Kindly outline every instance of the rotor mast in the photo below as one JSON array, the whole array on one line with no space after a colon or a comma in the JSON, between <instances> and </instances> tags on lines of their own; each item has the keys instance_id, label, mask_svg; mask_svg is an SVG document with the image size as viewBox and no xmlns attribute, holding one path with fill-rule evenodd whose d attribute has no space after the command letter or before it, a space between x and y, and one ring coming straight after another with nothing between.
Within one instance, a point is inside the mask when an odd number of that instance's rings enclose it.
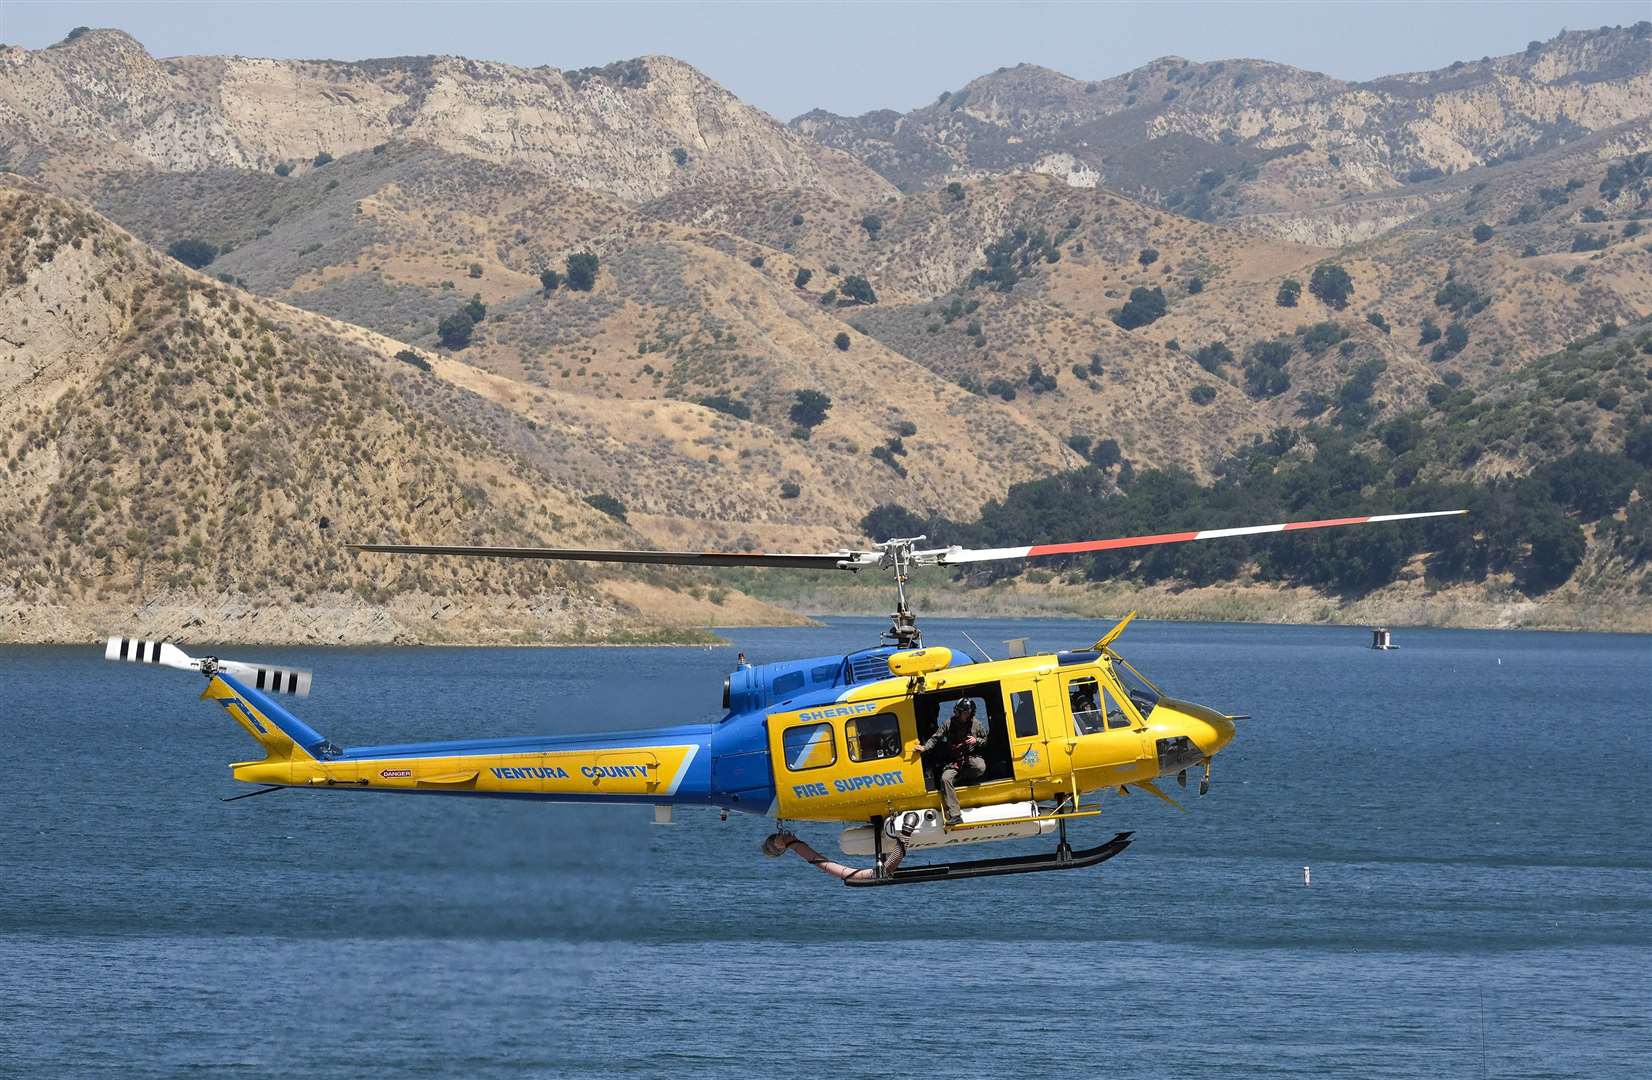
<instances>
[{"instance_id":1,"label":"rotor mast","mask_svg":"<svg viewBox=\"0 0 1652 1080\"><path fill-rule=\"evenodd\" d=\"M901 649L921 648L921 632L916 625L916 616L910 609L905 591L905 585L909 578L917 543L927 538L921 535L916 537L892 539L874 544L874 548L879 552L878 567L892 571L897 589L897 608L890 616L892 626L882 634L883 638Z\"/></svg>"}]
</instances>

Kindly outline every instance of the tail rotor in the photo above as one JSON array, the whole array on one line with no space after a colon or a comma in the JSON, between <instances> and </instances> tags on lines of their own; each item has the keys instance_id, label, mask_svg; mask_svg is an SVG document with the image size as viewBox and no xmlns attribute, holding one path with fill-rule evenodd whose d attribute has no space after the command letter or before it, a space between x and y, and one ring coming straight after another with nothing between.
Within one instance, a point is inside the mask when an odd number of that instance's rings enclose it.
<instances>
[{"instance_id":1,"label":"tail rotor","mask_svg":"<svg viewBox=\"0 0 1652 1080\"><path fill-rule=\"evenodd\" d=\"M209 677L221 671L232 675L259 690L301 697L308 697L313 674L306 670L220 659L212 656L197 658L190 656L177 646L167 642L132 639L112 636L106 641L105 660L152 664L175 669L195 671Z\"/></svg>"}]
</instances>

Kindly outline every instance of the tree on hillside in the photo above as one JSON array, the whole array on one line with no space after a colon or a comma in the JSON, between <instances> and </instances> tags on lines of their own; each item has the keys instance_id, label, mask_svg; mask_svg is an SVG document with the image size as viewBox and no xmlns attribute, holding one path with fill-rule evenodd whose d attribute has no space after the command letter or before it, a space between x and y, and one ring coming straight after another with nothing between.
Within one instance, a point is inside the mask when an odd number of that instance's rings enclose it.
<instances>
[{"instance_id":1,"label":"tree on hillside","mask_svg":"<svg viewBox=\"0 0 1652 1080\"><path fill-rule=\"evenodd\" d=\"M1352 279L1345 269L1335 263L1327 263L1316 267L1310 279L1309 291L1327 305L1340 310L1346 306L1348 298L1354 291Z\"/></svg>"},{"instance_id":2,"label":"tree on hillside","mask_svg":"<svg viewBox=\"0 0 1652 1080\"><path fill-rule=\"evenodd\" d=\"M1285 279L1281 284L1276 294L1276 305L1283 307L1297 307L1302 288L1300 282L1294 279Z\"/></svg>"},{"instance_id":3,"label":"tree on hillside","mask_svg":"<svg viewBox=\"0 0 1652 1080\"><path fill-rule=\"evenodd\" d=\"M291 174L292 166L288 163L282 162L275 165L273 170L275 175L279 177L285 177Z\"/></svg>"},{"instance_id":4,"label":"tree on hillside","mask_svg":"<svg viewBox=\"0 0 1652 1080\"><path fill-rule=\"evenodd\" d=\"M851 340L847 332L839 332L834 339L835 346L841 351L848 351L851 344Z\"/></svg>"},{"instance_id":5,"label":"tree on hillside","mask_svg":"<svg viewBox=\"0 0 1652 1080\"><path fill-rule=\"evenodd\" d=\"M1584 521L1594 521L1613 514L1627 503L1641 474L1634 463L1625 456L1589 450L1580 450L1558 460L1547 463L1533 473L1533 480L1547 485L1549 497L1557 504L1578 513Z\"/></svg>"},{"instance_id":6,"label":"tree on hillside","mask_svg":"<svg viewBox=\"0 0 1652 1080\"><path fill-rule=\"evenodd\" d=\"M876 239L881 229L883 223L881 217L874 213L867 213L859 223L870 239Z\"/></svg>"},{"instance_id":7,"label":"tree on hillside","mask_svg":"<svg viewBox=\"0 0 1652 1080\"><path fill-rule=\"evenodd\" d=\"M1231 350L1224 342L1216 341L1203 346L1193 354L1193 358L1202 368L1215 375L1222 366L1233 362L1234 356Z\"/></svg>"},{"instance_id":8,"label":"tree on hillside","mask_svg":"<svg viewBox=\"0 0 1652 1080\"><path fill-rule=\"evenodd\" d=\"M553 269L547 268L540 271L539 278L544 295L548 295L556 290L561 283L562 277L560 273Z\"/></svg>"},{"instance_id":9,"label":"tree on hillside","mask_svg":"<svg viewBox=\"0 0 1652 1080\"><path fill-rule=\"evenodd\" d=\"M570 254L566 259L567 284L570 289L578 291L592 291L599 268L598 256L588 251Z\"/></svg>"},{"instance_id":10,"label":"tree on hillside","mask_svg":"<svg viewBox=\"0 0 1652 1080\"><path fill-rule=\"evenodd\" d=\"M749 406L745 401L722 394L717 394L699 398L697 404L712 409L741 420L749 420L752 414Z\"/></svg>"},{"instance_id":11,"label":"tree on hillside","mask_svg":"<svg viewBox=\"0 0 1652 1080\"><path fill-rule=\"evenodd\" d=\"M1626 434L1624 453L1632 460L1645 467L1652 468L1652 421L1644 421Z\"/></svg>"},{"instance_id":12,"label":"tree on hillside","mask_svg":"<svg viewBox=\"0 0 1652 1080\"><path fill-rule=\"evenodd\" d=\"M1112 321L1126 331L1150 324L1164 315L1167 309L1166 299L1162 288L1149 289L1139 286L1133 289L1126 304L1111 315Z\"/></svg>"},{"instance_id":13,"label":"tree on hillside","mask_svg":"<svg viewBox=\"0 0 1652 1080\"><path fill-rule=\"evenodd\" d=\"M689 155L686 149L680 146L673 149L671 152L672 157L676 165L680 167L686 165L689 159Z\"/></svg>"},{"instance_id":14,"label":"tree on hillside","mask_svg":"<svg viewBox=\"0 0 1652 1080\"><path fill-rule=\"evenodd\" d=\"M870 284L864 276L856 274L847 277L840 283L840 291L843 296L851 301L861 304L873 304L877 303L877 297Z\"/></svg>"},{"instance_id":15,"label":"tree on hillside","mask_svg":"<svg viewBox=\"0 0 1652 1080\"><path fill-rule=\"evenodd\" d=\"M1290 388L1290 378L1284 367L1294 353L1294 345L1286 338L1256 342L1249 351L1249 359L1244 370L1247 392L1251 397L1260 399L1278 396Z\"/></svg>"},{"instance_id":16,"label":"tree on hillside","mask_svg":"<svg viewBox=\"0 0 1652 1080\"><path fill-rule=\"evenodd\" d=\"M213 244L197 239L180 239L170 244L167 250L168 255L180 262L194 269L200 269L211 263L218 256L218 250Z\"/></svg>"},{"instance_id":17,"label":"tree on hillside","mask_svg":"<svg viewBox=\"0 0 1652 1080\"><path fill-rule=\"evenodd\" d=\"M1496 232L1489 224L1481 223L1476 225L1472 231L1472 237L1476 243L1483 243L1490 240Z\"/></svg>"},{"instance_id":18,"label":"tree on hillside","mask_svg":"<svg viewBox=\"0 0 1652 1080\"><path fill-rule=\"evenodd\" d=\"M627 522L627 509L624 503L614 496L604 493L599 493L584 497L584 501L595 509L622 522Z\"/></svg>"},{"instance_id":19,"label":"tree on hillside","mask_svg":"<svg viewBox=\"0 0 1652 1080\"><path fill-rule=\"evenodd\" d=\"M328 151L320 151L313 159L311 164L315 167L321 167L327 165L335 159Z\"/></svg>"},{"instance_id":20,"label":"tree on hillside","mask_svg":"<svg viewBox=\"0 0 1652 1080\"><path fill-rule=\"evenodd\" d=\"M1150 247L1139 250L1138 261L1143 267L1150 265L1159 259L1161 253L1156 249Z\"/></svg>"},{"instance_id":21,"label":"tree on hillside","mask_svg":"<svg viewBox=\"0 0 1652 1080\"><path fill-rule=\"evenodd\" d=\"M794 278L794 287L800 289L805 288L812 278L813 274L812 270L805 268L800 268L797 272Z\"/></svg>"},{"instance_id":22,"label":"tree on hillside","mask_svg":"<svg viewBox=\"0 0 1652 1080\"><path fill-rule=\"evenodd\" d=\"M486 318L487 306L482 302L479 294L473 294L472 298L465 304L462 310L468 315L474 324L478 324Z\"/></svg>"},{"instance_id":23,"label":"tree on hillside","mask_svg":"<svg viewBox=\"0 0 1652 1080\"><path fill-rule=\"evenodd\" d=\"M808 389L795 391L794 402L789 411L789 419L801 429L809 430L824 422L832 403L829 396L817 390Z\"/></svg>"},{"instance_id":24,"label":"tree on hillside","mask_svg":"<svg viewBox=\"0 0 1652 1080\"><path fill-rule=\"evenodd\" d=\"M470 343L475 323L463 307L442 320L438 326L438 336L440 344L450 349L462 349Z\"/></svg>"}]
</instances>

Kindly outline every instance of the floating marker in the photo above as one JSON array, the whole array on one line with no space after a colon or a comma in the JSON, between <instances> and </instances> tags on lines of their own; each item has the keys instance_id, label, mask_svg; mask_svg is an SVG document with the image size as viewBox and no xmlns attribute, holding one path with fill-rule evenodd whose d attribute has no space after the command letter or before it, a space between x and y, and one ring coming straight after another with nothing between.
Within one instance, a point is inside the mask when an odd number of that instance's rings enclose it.
<instances>
[{"instance_id":1,"label":"floating marker","mask_svg":"<svg viewBox=\"0 0 1652 1080\"><path fill-rule=\"evenodd\" d=\"M1311 870L1309 866L1304 866L1302 870L1303 874L1303 885L1306 887L1311 885Z\"/></svg>"}]
</instances>

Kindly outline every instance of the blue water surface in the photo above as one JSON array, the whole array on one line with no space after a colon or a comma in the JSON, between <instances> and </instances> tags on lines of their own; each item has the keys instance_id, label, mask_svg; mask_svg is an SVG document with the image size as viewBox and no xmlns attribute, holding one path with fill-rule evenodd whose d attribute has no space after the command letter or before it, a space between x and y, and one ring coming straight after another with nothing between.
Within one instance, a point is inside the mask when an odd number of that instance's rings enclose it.
<instances>
[{"instance_id":1,"label":"blue water surface","mask_svg":"<svg viewBox=\"0 0 1652 1080\"><path fill-rule=\"evenodd\" d=\"M224 765L258 753L188 675L102 662L99 648L0 648L0 1074L26 1076L571 1076L1642 1077L1652 1075L1652 640L1644 636L1400 630L1400 652L1374 653L1359 629L1134 623L1119 647L1170 693L1253 717L1217 761L1212 792L1180 814L1150 797L1111 798L1078 842L1135 829L1136 845L1096 870L890 889L848 890L790 857L768 861L757 850L772 821L690 809L658 828L647 809L296 791L239 801ZM229 649L223 654L314 668L315 693L294 710L340 745L615 729L713 718L737 648L759 663L874 644L877 621L834 618L824 629L734 631L723 649ZM932 643L1031 636L1033 648L1083 647L1106 628L1080 622L926 621ZM833 852L833 829L814 825L804 835Z\"/></svg>"}]
</instances>

